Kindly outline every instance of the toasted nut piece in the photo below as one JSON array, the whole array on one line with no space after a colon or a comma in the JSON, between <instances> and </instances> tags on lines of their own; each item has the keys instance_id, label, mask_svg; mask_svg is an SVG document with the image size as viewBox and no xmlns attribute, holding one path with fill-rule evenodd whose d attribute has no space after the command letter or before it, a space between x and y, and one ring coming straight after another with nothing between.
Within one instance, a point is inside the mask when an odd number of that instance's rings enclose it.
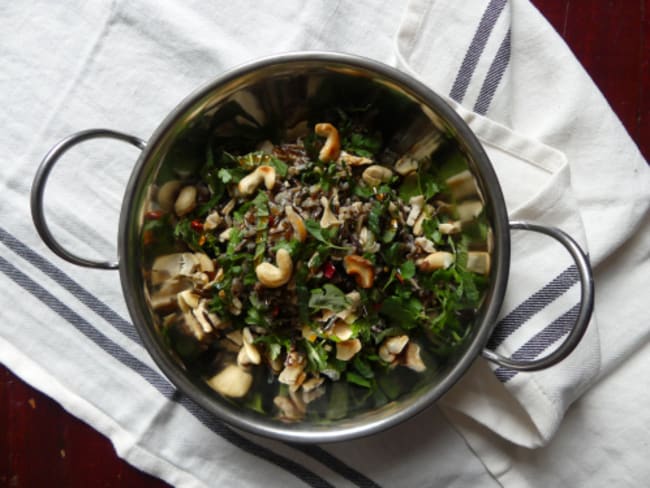
<instances>
[{"instance_id":1,"label":"toasted nut piece","mask_svg":"<svg viewBox=\"0 0 650 488\"><path fill-rule=\"evenodd\" d=\"M323 207L323 214L320 221L320 226L323 228L328 228L334 226L342 224L330 209L330 203L328 199L323 196L320 200L321 204Z\"/></svg>"},{"instance_id":2,"label":"toasted nut piece","mask_svg":"<svg viewBox=\"0 0 650 488\"><path fill-rule=\"evenodd\" d=\"M261 357L259 352L257 348L254 344L254 338L249 328L247 327L242 329L243 344L249 359L251 363L257 365L261 363Z\"/></svg>"},{"instance_id":3,"label":"toasted nut piece","mask_svg":"<svg viewBox=\"0 0 650 488\"><path fill-rule=\"evenodd\" d=\"M336 343L336 359L343 361L347 361L351 359L357 353L361 350L362 346L360 340L356 338Z\"/></svg>"},{"instance_id":4,"label":"toasted nut piece","mask_svg":"<svg viewBox=\"0 0 650 488\"><path fill-rule=\"evenodd\" d=\"M404 366L405 366L417 372L422 372L426 370L426 366L422 360L420 354L420 346L413 342L409 342L406 348L404 360Z\"/></svg>"},{"instance_id":5,"label":"toasted nut piece","mask_svg":"<svg viewBox=\"0 0 650 488\"><path fill-rule=\"evenodd\" d=\"M372 231L371 231L366 227L364 226L359 233L359 236L358 240L364 252L375 253L380 250L380 244L376 242L376 239Z\"/></svg>"},{"instance_id":6,"label":"toasted nut piece","mask_svg":"<svg viewBox=\"0 0 650 488\"><path fill-rule=\"evenodd\" d=\"M400 354L409 341L409 337L405 335L390 337L384 340L378 350L379 357L388 363L393 363L395 360L397 355Z\"/></svg>"},{"instance_id":7,"label":"toasted nut piece","mask_svg":"<svg viewBox=\"0 0 650 488\"><path fill-rule=\"evenodd\" d=\"M480 215L483 209L483 205L481 201L477 200L468 200L457 205L456 210L458 214L459 218L461 222L467 222L471 221Z\"/></svg>"},{"instance_id":8,"label":"toasted nut piece","mask_svg":"<svg viewBox=\"0 0 650 488\"><path fill-rule=\"evenodd\" d=\"M458 200L470 196L477 195L478 192L474 178L469 170L466 170L446 179L446 183L455 199Z\"/></svg>"},{"instance_id":9,"label":"toasted nut piece","mask_svg":"<svg viewBox=\"0 0 650 488\"><path fill-rule=\"evenodd\" d=\"M425 199L423 195L417 195L409 199L409 204L411 205L411 209L408 215L406 222L408 226L413 226L423 210L425 202Z\"/></svg>"},{"instance_id":10,"label":"toasted nut piece","mask_svg":"<svg viewBox=\"0 0 650 488\"><path fill-rule=\"evenodd\" d=\"M204 253L198 252L194 254L198 261L198 265L201 271L207 273L215 271L214 262Z\"/></svg>"},{"instance_id":11,"label":"toasted nut piece","mask_svg":"<svg viewBox=\"0 0 650 488\"><path fill-rule=\"evenodd\" d=\"M191 290L186 290L178 294L177 298L179 307L183 312L188 312L195 308L199 305L200 296Z\"/></svg>"},{"instance_id":12,"label":"toasted nut piece","mask_svg":"<svg viewBox=\"0 0 650 488\"><path fill-rule=\"evenodd\" d=\"M372 187L376 187L383 183L390 181L393 174L392 170L386 167L379 165L372 165L365 169L362 174L362 178L366 183Z\"/></svg>"},{"instance_id":13,"label":"toasted nut piece","mask_svg":"<svg viewBox=\"0 0 650 488\"><path fill-rule=\"evenodd\" d=\"M205 220L203 224L203 229L207 231L216 229L223 220L221 216L218 211L214 211L208 215Z\"/></svg>"},{"instance_id":14,"label":"toasted nut piece","mask_svg":"<svg viewBox=\"0 0 650 488\"><path fill-rule=\"evenodd\" d=\"M238 190L241 195L251 195L259 186L263 181L266 188L270 190L274 187L276 180L276 171L272 166L264 165L259 166L252 172L240 180L238 184Z\"/></svg>"},{"instance_id":15,"label":"toasted nut piece","mask_svg":"<svg viewBox=\"0 0 650 488\"><path fill-rule=\"evenodd\" d=\"M167 212L171 211L174 207L174 203L179 192L182 186L182 182L178 180L170 180L163 184L159 189L157 193L157 200L160 207L163 211Z\"/></svg>"},{"instance_id":16,"label":"toasted nut piece","mask_svg":"<svg viewBox=\"0 0 650 488\"><path fill-rule=\"evenodd\" d=\"M446 222L438 224L438 231L442 234L448 235L451 234L455 234L461 232L462 226L461 221L454 221L452 222Z\"/></svg>"},{"instance_id":17,"label":"toasted nut piece","mask_svg":"<svg viewBox=\"0 0 650 488\"><path fill-rule=\"evenodd\" d=\"M353 335L353 331L349 324L343 320L338 319L334 324L330 330L330 335L336 336L340 341L346 341L350 339Z\"/></svg>"},{"instance_id":18,"label":"toasted nut piece","mask_svg":"<svg viewBox=\"0 0 650 488\"><path fill-rule=\"evenodd\" d=\"M418 161L409 155L404 155L395 163L394 167L396 172L401 175L405 176L416 171L418 168Z\"/></svg>"},{"instance_id":19,"label":"toasted nut piece","mask_svg":"<svg viewBox=\"0 0 650 488\"><path fill-rule=\"evenodd\" d=\"M362 288L371 288L373 285L375 272L372 263L363 257L356 255L347 255L344 259L344 267L347 274L355 276L356 283Z\"/></svg>"},{"instance_id":20,"label":"toasted nut piece","mask_svg":"<svg viewBox=\"0 0 650 488\"><path fill-rule=\"evenodd\" d=\"M324 378L322 377L313 377L303 383L302 388L304 392L309 392L315 389L320 386L324 382Z\"/></svg>"},{"instance_id":21,"label":"toasted nut piece","mask_svg":"<svg viewBox=\"0 0 650 488\"><path fill-rule=\"evenodd\" d=\"M318 335L310 326L305 324L301 329L302 333L302 337L310 342L314 342L318 337Z\"/></svg>"},{"instance_id":22,"label":"toasted nut piece","mask_svg":"<svg viewBox=\"0 0 650 488\"><path fill-rule=\"evenodd\" d=\"M430 272L439 269L445 269L452 265L455 260L454 255L448 252L440 251L432 253L425 257L416 261L417 268L425 272Z\"/></svg>"},{"instance_id":23,"label":"toasted nut piece","mask_svg":"<svg viewBox=\"0 0 650 488\"><path fill-rule=\"evenodd\" d=\"M260 263L255 269L258 280L265 286L269 288L277 288L284 285L290 280L293 269L293 265L291 257L289 253L286 249L280 248L276 254L276 262L277 266L267 262Z\"/></svg>"},{"instance_id":24,"label":"toasted nut piece","mask_svg":"<svg viewBox=\"0 0 650 488\"><path fill-rule=\"evenodd\" d=\"M491 261L490 260L490 254L486 252L477 252L472 251L468 252L467 265L467 270L480 274L489 274Z\"/></svg>"},{"instance_id":25,"label":"toasted nut piece","mask_svg":"<svg viewBox=\"0 0 650 488\"><path fill-rule=\"evenodd\" d=\"M300 242L304 242L307 236L307 231L303 220L301 216L288 204L285 208L285 213L289 222L292 225L295 235Z\"/></svg>"},{"instance_id":26,"label":"toasted nut piece","mask_svg":"<svg viewBox=\"0 0 650 488\"><path fill-rule=\"evenodd\" d=\"M253 379L252 375L235 364L230 364L217 374L206 381L208 385L215 390L225 396L233 398L240 398L246 395L252 384Z\"/></svg>"},{"instance_id":27,"label":"toasted nut piece","mask_svg":"<svg viewBox=\"0 0 650 488\"><path fill-rule=\"evenodd\" d=\"M424 233L423 225L424 221L429 218L433 215L435 210L433 206L429 205L425 205L422 212L415 222L413 226L413 234L416 236L420 236Z\"/></svg>"},{"instance_id":28,"label":"toasted nut piece","mask_svg":"<svg viewBox=\"0 0 650 488\"><path fill-rule=\"evenodd\" d=\"M414 241L415 246L419 248L423 251L427 253L432 253L436 251L434 244L434 243L425 237L416 237Z\"/></svg>"},{"instance_id":29,"label":"toasted nut piece","mask_svg":"<svg viewBox=\"0 0 650 488\"><path fill-rule=\"evenodd\" d=\"M320 123L315 125L315 132L318 136L327 137L327 139L324 144L319 153L319 159L324 162L332 161L338 159L340 152L340 139L338 131L331 123Z\"/></svg>"},{"instance_id":30,"label":"toasted nut piece","mask_svg":"<svg viewBox=\"0 0 650 488\"><path fill-rule=\"evenodd\" d=\"M220 242L224 242L230 240L231 232L232 234L233 228L231 227L226 229L219 234L218 239Z\"/></svg>"},{"instance_id":31,"label":"toasted nut piece","mask_svg":"<svg viewBox=\"0 0 650 488\"><path fill-rule=\"evenodd\" d=\"M358 166L369 165L373 163L373 159L366 157L353 155L348 153L345 151L341 151L340 155L339 160L349 166Z\"/></svg>"},{"instance_id":32,"label":"toasted nut piece","mask_svg":"<svg viewBox=\"0 0 650 488\"><path fill-rule=\"evenodd\" d=\"M175 213L179 216L183 216L190 212L194 209L196 205L197 191L196 187L191 185L183 188L178 195L174 204L174 209Z\"/></svg>"}]
</instances>

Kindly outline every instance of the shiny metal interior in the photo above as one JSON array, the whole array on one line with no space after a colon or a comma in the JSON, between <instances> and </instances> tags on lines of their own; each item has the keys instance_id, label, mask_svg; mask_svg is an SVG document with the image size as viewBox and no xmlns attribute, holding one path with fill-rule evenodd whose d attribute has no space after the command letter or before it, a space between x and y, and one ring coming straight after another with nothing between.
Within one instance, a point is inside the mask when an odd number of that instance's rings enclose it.
<instances>
[{"instance_id":1,"label":"shiny metal interior","mask_svg":"<svg viewBox=\"0 0 650 488\"><path fill-rule=\"evenodd\" d=\"M233 70L204 86L180 103L153 134L135 167L127 189L120 222L120 273L125 297L132 317L145 345L162 371L183 392L207 410L228 423L255 433L293 442L317 442L338 441L378 432L411 416L433 403L459 379L484 347L492 330L504 294L509 265L509 234L504 202L493 170L482 148L467 126L445 102L423 85L399 71L370 60L333 53L299 53L268 58ZM223 123L217 127L227 138L229 129L238 124L250 124L252 119L283 134L314 111L324 111L331 107L332 101L341 98L366 97L385 114L385 125L392 134L391 145L397 153L441 130L456 135L484 200L495 238L492 256L491 284L471 339L453 362L427 379L425 383L398 401L389 403L381 408L324 424L300 423L288 424L241 409L223 399L200 380L192 377L173 359L156 333L151 311L147 303L147 291L144 276L141 231L152 186L160 182L173 163L168 157L175 141L206 114L223 115Z\"/></svg>"}]
</instances>

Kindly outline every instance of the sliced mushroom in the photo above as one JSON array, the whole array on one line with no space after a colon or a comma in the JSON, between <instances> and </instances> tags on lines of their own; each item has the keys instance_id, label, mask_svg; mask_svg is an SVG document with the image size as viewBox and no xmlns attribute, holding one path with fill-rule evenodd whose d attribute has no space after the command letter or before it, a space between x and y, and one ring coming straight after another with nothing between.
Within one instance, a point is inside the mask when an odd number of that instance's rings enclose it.
<instances>
[{"instance_id":1,"label":"sliced mushroom","mask_svg":"<svg viewBox=\"0 0 650 488\"><path fill-rule=\"evenodd\" d=\"M247 327L242 329L243 347L245 350L251 363L257 365L261 364L261 356L257 348L254 344L254 338L249 328Z\"/></svg>"},{"instance_id":2,"label":"sliced mushroom","mask_svg":"<svg viewBox=\"0 0 650 488\"><path fill-rule=\"evenodd\" d=\"M415 246L427 253L432 253L436 251L434 244L434 243L427 238L425 237L415 237L414 242Z\"/></svg>"},{"instance_id":3,"label":"sliced mushroom","mask_svg":"<svg viewBox=\"0 0 650 488\"><path fill-rule=\"evenodd\" d=\"M404 360L403 365L417 372L422 372L426 370L426 366L422 360L420 354L420 347L417 343L409 342L406 348L404 356Z\"/></svg>"},{"instance_id":4,"label":"sliced mushroom","mask_svg":"<svg viewBox=\"0 0 650 488\"><path fill-rule=\"evenodd\" d=\"M395 163L394 168L396 172L402 176L405 176L416 171L418 168L418 161L409 155L404 155Z\"/></svg>"},{"instance_id":5,"label":"sliced mushroom","mask_svg":"<svg viewBox=\"0 0 650 488\"><path fill-rule=\"evenodd\" d=\"M276 171L272 166L264 165L259 166L252 172L240 180L238 184L238 190L241 195L251 195L259 186L263 181L266 188L270 190L275 186L276 178Z\"/></svg>"},{"instance_id":6,"label":"sliced mushroom","mask_svg":"<svg viewBox=\"0 0 650 488\"><path fill-rule=\"evenodd\" d=\"M364 252L373 253L378 252L380 248L380 244L376 242L374 234L368 228L364 226L359 233L359 242Z\"/></svg>"},{"instance_id":7,"label":"sliced mushroom","mask_svg":"<svg viewBox=\"0 0 650 488\"><path fill-rule=\"evenodd\" d=\"M177 294L194 286L189 278L182 276L175 276L163 282L162 286L150 296L150 301L151 307L155 310L159 311L175 309L178 305L177 300Z\"/></svg>"},{"instance_id":8,"label":"sliced mushroom","mask_svg":"<svg viewBox=\"0 0 650 488\"><path fill-rule=\"evenodd\" d=\"M361 350L362 346L361 341L356 338L336 343L336 359L343 361L348 361L351 359Z\"/></svg>"},{"instance_id":9,"label":"sliced mushroom","mask_svg":"<svg viewBox=\"0 0 650 488\"><path fill-rule=\"evenodd\" d=\"M300 242L304 242L307 236L307 231L303 220L301 216L288 204L285 208L285 213L289 222L294 230L294 234Z\"/></svg>"},{"instance_id":10,"label":"sliced mushroom","mask_svg":"<svg viewBox=\"0 0 650 488\"><path fill-rule=\"evenodd\" d=\"M331 123L320 123L315 125L315 133L319 136L327 138L319 153L319 159L324 162L334 161L334 160L338 159L340 152L340 139L338 131Z\"/></svg>"},{"instance_id":11,"label":"sliced mushroom","mask_svg":"<svg viewBox=\"0 0 650 488\"><path fill-rule=\"evenodd\" d=\"M476 273L485 275L489 274L491 261L490 260L490 254L487 252L483 252L469 251L467 259L467 264L466 266L468 270Z\"/></svg>"},{"instance_id":12,"label":"sliced mushroom","mask_svg":"<svg viewBox=\"0 0 650 488\"><path fill-rule=\"evenodd\" d=\"M255 267L256 275L261 284L269 288L277 288L284 285L290 280L293 270L293 265L291 257L289 253L286 249L282 248L276 252L276 265L266 262L261 263Z\"/></svg>"},{"instance_id":13,"label":"sliced mushroom","mask_svg":"<svg viewBox=\"0 0 650 488\"><path fill-rule=\"evenodd\" d=\"M461 222L467 222L471 221L480 215L483 209L483 203L479 200L468 200L457 205L456 210L458 214L459 218Z\"/></svg>"},{"instance_id":14,"label":"sliced mushroom","mask_svg":"<svg viewBox=\"0 0 650 488\"><path fill-rule=\"evenodd\" d=\"M328 199L324 195L320 200L321 204L323 207L323 214L320 220L320 228L328 228L334 226L340 225L341 223L336 216L330 209L330 203Z\"/></svg>"},{"instance_id":15,"label":"sliced mushroom","mask_svg":"<svg viewBox=\"0 0 650 488\"><path fill-rule=\"evenodd\" d=\"M378 165L372 165L365 169L362 174L362 178L366 183L372 187L376 187L383 183L389 182L393 174L392 170L384 166Z\"/></svg>"},{"instance_id":16,"label":"sliced mushroom","mask_svg":"<svg viewBox=\"0 0 650 488\"><path fill-rule=\"evenodd\" d=\"M242 398L247 394L253 382L253 378L251 374L235 364L232 364L227 366L217 374L210 379L206 380L208 385L216 391L227 397L236 398Z\"/></svg>"},{"instance_id":17,"label":"sliced mushroom","mask_svg":"<svg viewBox=\"0 0 650 488\"><path fill-rule=\"evenodd\" d=\"M366 157L353 155L348 153L345 151L341 151L340 155L339 160L349 166L360 166L369 165L373 163L373 159Z\"/></svg>"},{"instance_id":18,"label":"sliced mushroom","mask_svg":"<svg viewBox=\"0 0 650 488\"><path fill-rule=\"evenodd\" d=\"M456 200L459 200L471 196L477 195L478 192L474 178L469 170L465 170L445 180L449 189Z\"/></svg>"},{"instance_id":19,"label":"sliced mushroom","mask_svg":"<svg viewBox=\"0 0 650 488\"><path fill-rule=\"evenodd\" d=\"M452 221L450 222L446 222L438 224L438 230L441 234L448 235L460 233L462 229L462 225L461 221Z\"/></svg>"},{"instance_id":20,"label":"sliced mushroom","mask_svg":"<svg viewBox=\"0 0 650 488\"><path fill-rule=\"evenodd\" d=\"M276 407L280 410L280 419L288 421L294 421L301 420L304 416L306 410L299 405L290 398L286 396L276 396L274 399L274 403Z\"/></svg>"},{"instance_id":21,"label":"sliced mushroom","mask_svg":"<svg viewBox=\"0 0 650 488\"><path fill-rule=\"evenodd\" d=\"M296 391L302 384L306 378L306 374L304 371L305 366L304 361L302 362L289 365L285 365L284 369L280 373L278 377L278 381L289 386L290 390Z\"/></svg>"},{"instance_id":22,"label":"sliced mushroom","mask_svg":"<svg viewBox=\"0 0 650 488\"><path fill-rule=\"evenodd\" d=\"M232 227L226 229L219 234L218 239L221 242L225 242L229 240L231 236L233 229Z\"/></svg>"},{"instance_id":23,"label":"sliced mushroom","mask_svg":"<svg viewBox=\"0 0 650 488\"><path fill-rule=\"evenodd\" d=\"M193 210L196 206L197 194L197 190L195 186L189 185L182 188L178 195L174 204L174 209L175 213L179 216L183 216L187 214Z\"/></svg>"},{"instance_id":24,"label":"sliced mushroom","mask_svg":"<svg viewBox=\"0 0 650 488\"><path fill-rule=\"evenodd\" d=\"M339 320L341 319L335 321L334 325L332 327L329 331L329 335L331 336L333 335L341 341L346 341L350 339L353 335L353 331L349 324L343 320Z\"/></svg>"},{"instance_id":25,"label":"sliced mushroom","mask_svg":"<svg viewBox=\"0 0 650 488\"><path fill-rule=\"evenodd\" d=\"M373 286L375 273L374 268L371 262L361 256L355 255L347 255L343 260L345 270L347 274L355 276L356 283L362 288L370 288Z\"/></svg>"},{"instance_id":26,"label":"sliced mushroom","mask_svg":"<svg viewBox=\"0 0 650 488\"><path fill-rule=\"evenodd\" d=\"M433 206L426 204L424 208L419 216L416 220L413 226L413 234L416 236L421 236L423 233L423 227L424 221L428 219L433 214L435 210Z\"/></svg>"},{"instance_id":27,"label":"sliced mushroom","mask_svg":"<svg viewBox=\"0 0 650 488\"><path fill-rule=\"evenodd\" d=\"M416 265L421 271L430 272L439 269L446 269L454 263L455 259L453 254L443 251L438 251L433 253L432 253L427 256L416 261Z\"/></svg>"},{"instance_id":28,"label":"sliced mushroom","mask_svg":"<svg viewBox=\"0 0 650 488\"><path fill-rule=\"evenodd\" d=\"M409 204L411 208L406 221L406 225L413 226L423 210L425 202L425 199L423 195L419 195L409 198Z\"/></svg>"},{"instance_id":29,"label":"sliced mushroom","mask_svg":"<svg viewBox=\"0 0 650 488\"><path fill-rule=\"evenodd\" d=\"M215 268L214 263L207 254L198 252L194 254L198 262L199 269L203 272L208 273L214 272Z\"/></svg>"},{"instance_id":30,"label":"sliced mushroom","mask_svg":"<svg viewBox=\"0 0 650 488\"><path fill-rule=\"evenodd\" d=\"M198 265L198 261L194 254L185 252L187 253L177 253L169 254L157 257L152 264L151 273L151 281L152 285L157 285L162 283L166 280L178 276L191 276L196 270Z\"/></svg>"},{"instance_id":31,"label":"sliced mushroom","mask_svg":"<svg viewBox=\"0 0 650 488\"><path fill-rule=\"evenodd\" d=\"M223 220L221 216L218 211L214 211L208 215L205 220L203 224L203 229L207 231L213 230L217 228Z\"/></svg>"},{"instance_id":32,"label":"sliced mushroom","mask_svg":"<svg viewBox=\"0 0 650 488\"><path fill-rule=\"evenodd\" d=\"M383 341L378 350L378 354L381 359L389 363L393 362L406 346L409 341L409 337L406 335L400 335L387 338Z\"/></svg>"}]
</instances>

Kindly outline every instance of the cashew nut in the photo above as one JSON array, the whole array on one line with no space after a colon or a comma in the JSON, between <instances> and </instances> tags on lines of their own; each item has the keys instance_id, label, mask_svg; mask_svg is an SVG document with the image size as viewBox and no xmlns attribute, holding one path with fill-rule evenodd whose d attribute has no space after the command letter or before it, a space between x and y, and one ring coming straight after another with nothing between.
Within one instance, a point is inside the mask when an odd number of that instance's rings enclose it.
<instances>
[{"instance_id":1,"label":"cashew nut","mask_svg":"<svg viewBox=\"0 0 650 488\"><path fill-rule=\"evenodd\" d=\"M378 165L372 165L365 169L362 174L362 178L366 183L372 187L376 187L383 183L389 182L393 174L392 170L386 167Z\"/></svg>"},{"instance_id":2,"label":"cashew nut","mask_svg":"<svg viewBox=\"0 0 650 488\"><path fill-rule=\"evenodd\" d=\"M418 195L410 198L408 203L411 205L411 209L407 217L406 224L413 227L416 221L422 212L425 203L425 199L423 195Z\"/></svg>"},{"instance_id":3,"label":"cashew nut","mask_svg":"<svg viewBox=\"0 0 650 488\"><path fill-rule=\"evenodd\" d=\"M418 168L418 161L410 156L409 155L405 155L396 162L394 166L396 172L403 176L405 176L416 171Z\"/></svg>"},{"instance_id":4,"label":"cashew nut","mask_svg":"<svg viewBox=\"0 0 650 488\"><path fill-rule=\"evenodd\" d=\"M267 262L260 263L255 269L258 280L265 286L269 288L277 288L287 283L291 277L293 269L293 265L291 257L287 250L280 248L276 254L276 262L277 266Z\"/></svg>"},{"instance_id":5,"label":"cashew nut","mask_svg":"<svg viewBox=\"0 0 650 488\"><path fill-rule=\"evenodd\" d=\"M175 200L182 185L182 182L178 180L170 180L163 184L159 189L157 195L158 204L163 211L168 212L173 209Z\"/></svg>"},{"instance_id":6,"label":"cashew nut","mask_svg":"<svg viewBox=\"0 0 650 488\"><path fill-rule=\"evenodd\" d=\"M322 137L328 137L321 149L319 155L319 159L324 162L332 161L338 159L340 151L340 139L338 131L331 123L320 123L315 125L315 133Z\"/></svg>"},{"instance_id":7,"label":"cashew nut","mask_svg":"<svg viewBox=\"0 0 650 488\"><path fill-rule=\"evenodd\" d=\"M422 372L426 370L426 366L422 360L420 354L420 346L413 342L409 342L406 348L404 360L404 366L405 366L417 372Z\"/></svg>"},{"instance_id":8,"label":"cashew nut","mask_svg":"<svg viewBox=\"0 0 650 488\"><path fill-rule=\"evenodd\" d=\"M275 185L276 179L276 171L272 166L264 165L259 166L252 172L239 181L238 186L239 193L243 195L250 195L257 189L262 182L264 182L266 188L270 190Z\"/></svg>"},{"instance_id":9,"label":"cashew nut","mask_svg":"<svg viewBox=\"0 0 650 488\"><path fill-rule=\"evenodd\" d=\"M182 216L192 211L196 206L197 191L196 187L191 185L183 188L178 195L174 204L174 211L178 216Z\"/></svg>"},{"instance_id":10,"label":"cashew nut","mask_svg":"<svg viewBox=\"0 0 650 488\"><path fill-rule=\"evenodd\" d=\"M341 151L340 155L339 160L349 166L360 166L369 165L374 161L370 158L362 156L358 156L350 154L345 151Z\"/></svg>"},{"instance_id":11,"label":"cashew nut","mask_svg":"<svg viewBox=\"0 0 650 488\"><path fill-rule=\"evenodd\" d=\"M363 257L356 255L347 255L344 259L344 267L347 274L355 276L356 283L362 288L372 288L374 281L374 269L372 263Z\"/></svg>"},{"instance_id":12,"label":"cashew nut","mask_svg":"<svg viewBox=\"0 0 650 488\"><path fill-rule=\"evenodd\" d=\"M346 361L350 360L357 353L361 350L362 346L360 340L356 338L336 343L336 360Z\"/></svg>"},{"instance_id":13,"label":"cashew nut","mask_svg":"<svg viewBox=\"0 0 650 488\"><path fill-rule=\"evenodd\" d=\"M301 216L288 204L285 208L285 213L289 222L293 226L294 233L300 242L304 242L307 236L306 228L303 220Z\"/></svg>"},{"instance_id":14,"label":"cashew nut","mask_svg":"<svg viewBox=\"0 0 650 488\"><path fill-rule=\"evenodd\" d=\"M379 348L378 353L381 359L391 364L395 359L397 355L401 353L406 346L409 341L409 337L406 335L402 335L400 336L396 336L385 339L382 344Z\"/></svg>"},{"instance_id":15,"label":"cashew nut","mask_svg":"<svg viewBox=\"0 0 650 488\"><path fill-rule=\"evenodd\" d=\"M460 221L453 221L451 222L440 223L438 226L438 231L442 234L448 235L451 234L455 234L460 232L462 227Z\"/></svg>"}]
</instances>

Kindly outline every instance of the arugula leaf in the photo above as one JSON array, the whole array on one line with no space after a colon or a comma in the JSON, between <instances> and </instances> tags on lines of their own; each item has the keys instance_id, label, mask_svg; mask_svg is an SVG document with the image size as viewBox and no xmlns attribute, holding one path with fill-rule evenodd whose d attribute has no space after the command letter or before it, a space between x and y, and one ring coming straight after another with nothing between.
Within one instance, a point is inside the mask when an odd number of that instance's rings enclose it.
<instances>
[{"instance_id":1,"label":"arugula leaf","mask_svg":"<svg viewBox=\"0 0 650 488\"><path fill-rule=\"evenodd\" d=\"M409 297L396 295L388 298L382 303L379 313L387 317L405 329L410 329L414 327L418 324L419 319L423 318L424 307L422 303L418 298L411 296Z\"/></svg>"},{"instance_id":2,"label":"arugula leaf","mask_svg":"<svg viewBox=\"0 0 650 488\"><path fill-rule=\"evenodd\" d=\"M414 277L415 275L416 270L415 263L412 261L405 261L400 267L400 273L403 279L410 279Z\"/></svg>"},{"instance_id":3,"label":"arugula leaf","mask_svg":"<svg viewBox=\"0 0 650 488\"><path fill-rule=\"evenodd\" d=\"M346 381L349 383L364 387L365 388L371 389L373 385L369 380L351 371L346 371Z\"/></svg>"},{"instance_id":4,"label":"arugula leaf","mask_svg":"<svg viewBox=\"0 0 650 488\"><path fill-rule=\"evenodd\" d=\"M327 283L329 284L324 284L322 289L318 288L311 290L308 304L311 309L317 310L322 309L337 312L344 310L350 306L350 301L340 289L334 285Z\"/></svg>"},{"instance_id":5,"label":"arugula leaf","mask_svg":"<svg viewBox=\"0 0 650 488\"><path fill-rule=\"evenodd\" d=\"M368 227L370 231L372 231L375 236L381 236L381 222L380 224L381 217L384 212L384 206L379 202L375 200L368 215Z\"/></svg>"},{"instance_id":6,"label":"arugula leaf","mask_svg":"<svg viewBox=\"0 0 650 488\"><path fill-rule=\"evenodd\" d=\"M331 248L343 250L347 250L350 248L336 245L331 242L330 241L334 233L339 231L335 228L330 231L327 229L323 229L317 221L308 218L305 222L305 226L308 232L315 238L326 245Z\"/></svg>"},{"instance_id":7,"label":"arugula leaf","mask_svg":"<svg viewBox=\"0 0 650 488\"><path fill-rule=\"evenodd\" d=\"M303 344L307 353L307 357L310 367L311 371L319 372L325 369L327 369L328 365L327 361L328 357L328 353L324 348L322 344L316 343L312 343L307 340L303 340Z\"/></svg>"},{"instance_id":8,"label":"arugula leaf","mask_svg":"<svg viewBox=\"0 0 650 488\"><path fill-rule=\"evenodd\" d=\"M371 135L352 132L349 136L344 138L342 145L345 150L353 154L364 157L372 157L380 151L382 144L382 138L381 133L376 133Z\"/></svg>"}]
</instances>

